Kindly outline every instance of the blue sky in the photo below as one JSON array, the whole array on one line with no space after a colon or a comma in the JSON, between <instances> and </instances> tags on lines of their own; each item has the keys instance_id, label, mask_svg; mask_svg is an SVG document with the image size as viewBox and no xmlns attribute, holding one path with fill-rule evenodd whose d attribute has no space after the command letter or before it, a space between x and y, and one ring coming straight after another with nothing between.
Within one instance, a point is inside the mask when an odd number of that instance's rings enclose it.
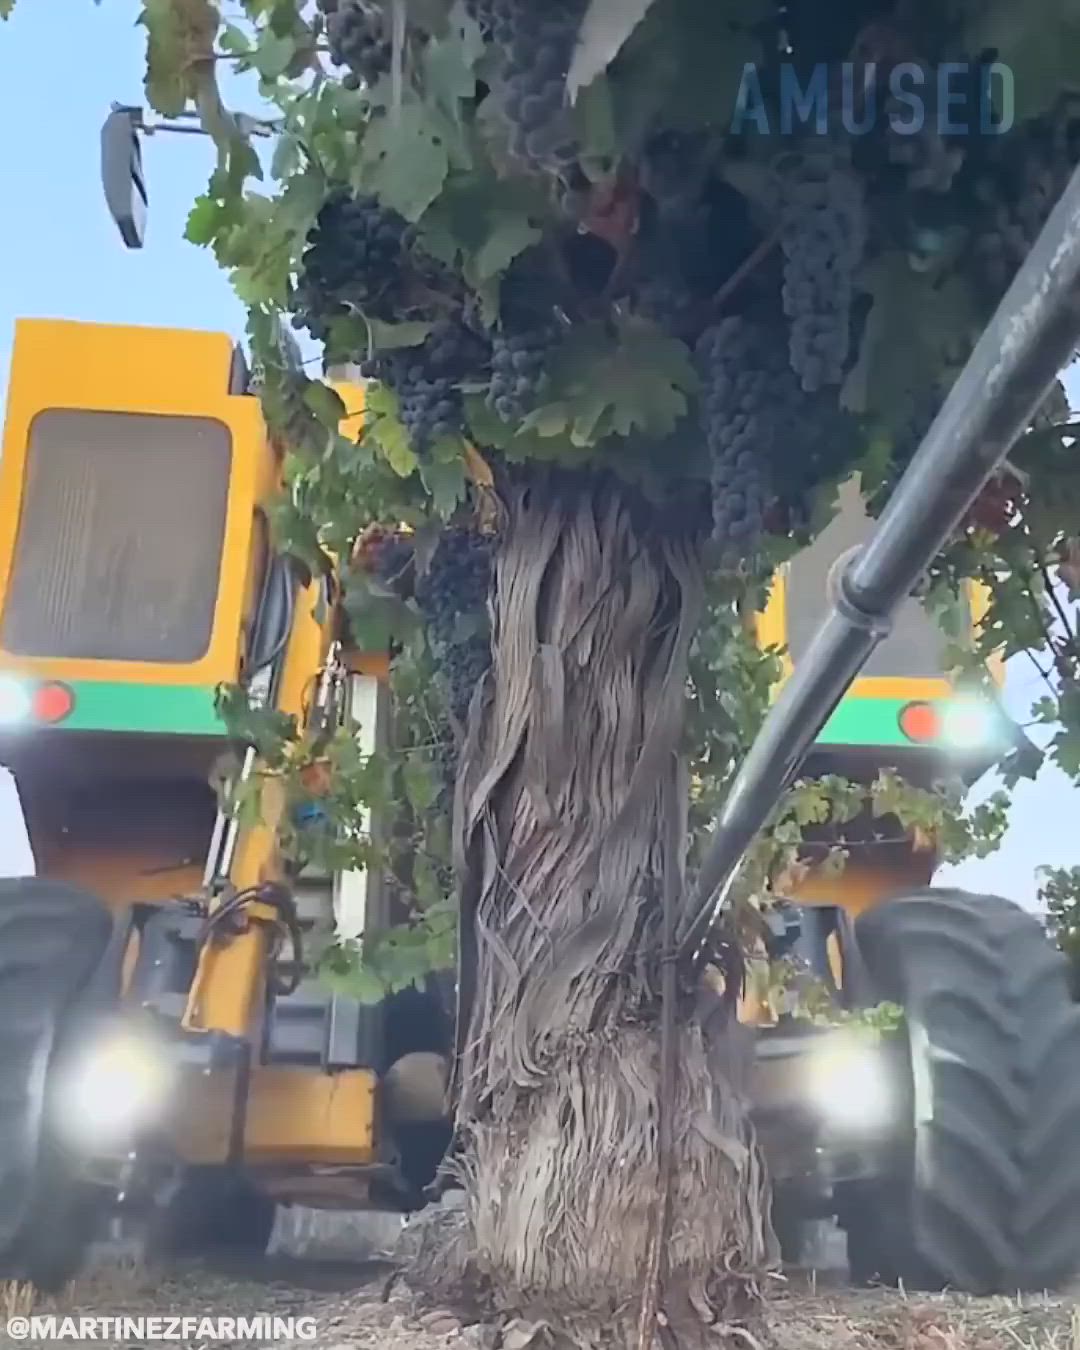
<instances>
[{"instance_id":1,"label":"blue sky","mask_svg":"<svg viewBox=\"0 0 1080 1350\"><path fill-rule=\"evenodd\" d=\"M146 248L139 253L124 249L105 208L99 181L99 132L112 101L141 104L144 34L136 25L137 0L104 0L99 8L88 0L18 0L13 18L0 26L0 104L5 209L0 215L0 252L4 272L0 288L0 399L6 390L14 320L20 316L200 328L242 335L243 313L210 255L182 240L183 225L192 200L204 187L212 165L211 147L199 136L157 135L143 143L151 206ZM1015 792L1013 823L1005 847L991 859L952 870L947 877L972 889L984 889L1033 903L1035 866L1080 863L1077 799L1063 776L1047 771L1037 784L1020 785ZM1035 674L1022 666L1011 674L1007 700L1020 718L1038 692ZM1073 403L1080 402L1080 382L1072 381Z\"/></svg>"}]
</instances>

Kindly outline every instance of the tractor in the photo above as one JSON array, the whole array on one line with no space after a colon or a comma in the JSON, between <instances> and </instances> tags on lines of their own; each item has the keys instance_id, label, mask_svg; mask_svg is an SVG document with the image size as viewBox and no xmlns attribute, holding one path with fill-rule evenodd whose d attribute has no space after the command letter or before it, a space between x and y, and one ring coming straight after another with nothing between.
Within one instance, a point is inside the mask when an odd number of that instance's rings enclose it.
<instances>
[{"instance_id":1,"label":"tractor","mask_svg":"<svg viewBox=\"0 0 1080 1350\"><path fill-rule=\"evenodd\" d=\"M225 335L26 320L17 325L0 474L0 762L14 774L35 874L0 881L0 1271L50 1288L70 1277L106 1212L136 1213L161 1251L266 1247L277 1206L408 1211L422 1205L452 1133L444 1105L454 1034L453 977L369 1005L325 987L312 973L310 954L335 935L358 940L396 922L393 894L373 871L323 875L289 869L278 845L283 802L266 793L261 818L246 823L223 806L212 782L231 741L215 691L239 684L253 702L313 727L347 728L371 754L391 735L387 655L354 650L342 621L337 581L274 551L266 512L282 481L281 454L264 426L244 359ZM754 1047L750 1100L776 1182L776 1219L790 1252L810 1219L838 1217L856 1276L986 1291L1053 1285L1080 1266L1080 1195L1068 1163L1080 1123L1080 1031L1059 961L1034 918L1008 902L928 889L938 859L888 823L866 818L847 826L848 866L838 875L809 866L777 914L772 950L796 953L847 1011L893 1002L904 1010L902 1029L874 1044L742 1003ZM994 701L960 691L944 677L941 637L913 600L820 734L802 771L870 781L888 765L918 784L955 774L972 783L994 761L1011 730ZM871 528L850 486L830 527L776 579L756 629L761 643L782 648L794 675L824 610L828 575ZM255 749L241 746L237 779L260 772ZM351 413L362 407L362 388L337 385ZM836 842L823 830L808 859Z\"/></svg>"}]
</instances>

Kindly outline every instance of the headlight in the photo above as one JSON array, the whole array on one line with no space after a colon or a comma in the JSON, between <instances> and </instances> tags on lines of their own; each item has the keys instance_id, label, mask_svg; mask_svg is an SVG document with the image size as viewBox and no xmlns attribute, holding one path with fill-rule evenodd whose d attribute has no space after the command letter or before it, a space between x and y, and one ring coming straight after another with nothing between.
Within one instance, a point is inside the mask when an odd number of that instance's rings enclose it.
<instances>
[{"instance_id":1,"label":"headlight","mask_svg":"<svg viewBox=\"0 0 1080 1350\"><path fill-rule=\"evenodd\" d=\"M1001 740L1002 733L1000 721L992 704L982 699L960 697L947 704L944 711L943 724L943 737L949 746L957 750L973 750L992 745Z\"/></svg>"},{"instance_id":2,"label":"headlight","mask_svg":"<svg viewBox=\"0 0 1080 1350\"><path fill-rule=\"evenodd\" d=\"M26 685L20 680L10 676L0 675L0 726L17 724L28 719L32 710L32 699Z\"/></svg>"},{"instance_id":3,"label":"headlight","mask_svg":"<svg viewBox=\"0 0 1080 1350\"><path fill-rule=\"evenodd\" d=\"M888 1124L897 1107L896 1094L887 1059L878 1042L865 1034L840 1032L822 1038L811 1052L809 1066L809 1089L813 1103L830 1124L844 1131L868 1131L878 1129Z\"/></svg>"},{"instance_id":4,"label":"headlight","mask_svg":"<svg viewBox=\"0 0 1080 1350\"><path fill-rule=\"evenodd\" d=\"M53 1100L57 1127L73 1148L101 1147L125 1142L131 1133L152 1122L166 1108L173 1079L166 1048L160 1040L130 1027L108 1032L65 1070Z\"/></svg>"}]
</instances>

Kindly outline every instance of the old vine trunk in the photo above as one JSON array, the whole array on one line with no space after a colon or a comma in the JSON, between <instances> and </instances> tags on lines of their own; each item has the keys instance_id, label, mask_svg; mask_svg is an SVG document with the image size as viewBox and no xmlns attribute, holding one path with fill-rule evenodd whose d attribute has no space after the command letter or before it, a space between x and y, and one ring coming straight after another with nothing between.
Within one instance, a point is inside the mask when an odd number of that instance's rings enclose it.
<instances>
[{"instance_id":1,"label":"old vine trunk","mask_svg":"<svg viewBox=\"0 0 1080 1350\"><path fill-rule=\"evenodd\" d=\"M665 522L611 481L534 477L509 489L492 599L494 665L488 688L476 694L459 783L456 819L462 886L463 1015L459 1035L458 1115L467 1193L469 1267L499 1307L558 1327L562 1344L633 1346L658 1196L658 1138L660 923L665 884L682 890L688 779L680 753L688 654L703 602L701 544L683 519ZM666 1247L660 1323L679 1346L715 1343L745 1312L754 1277L771 1254L764 1179L740 1097L717 1059L725 1051L683 1007L677 1029L671 1237Z\"/></svg>"}]
</instances>

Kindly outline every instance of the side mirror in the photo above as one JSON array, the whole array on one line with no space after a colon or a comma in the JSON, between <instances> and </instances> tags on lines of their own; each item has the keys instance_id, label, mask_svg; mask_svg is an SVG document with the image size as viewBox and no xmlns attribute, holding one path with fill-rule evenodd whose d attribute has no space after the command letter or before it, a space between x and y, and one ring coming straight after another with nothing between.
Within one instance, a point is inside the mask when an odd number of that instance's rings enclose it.
<instances>
[{"instance_id":1,"label":"side mirror","mask_svg":"<svg viewBox=\"0 0 1080 1350\"><path fill-rule=\"evenodd\" d=\"M101 136L101 176L107 206L126 246L130 249L142 248L144 242L148 207L148 194L146 189L138 131L141 124L140 112L136 109L115 107L103 125Z\"/></svg>"}]
</instances>

